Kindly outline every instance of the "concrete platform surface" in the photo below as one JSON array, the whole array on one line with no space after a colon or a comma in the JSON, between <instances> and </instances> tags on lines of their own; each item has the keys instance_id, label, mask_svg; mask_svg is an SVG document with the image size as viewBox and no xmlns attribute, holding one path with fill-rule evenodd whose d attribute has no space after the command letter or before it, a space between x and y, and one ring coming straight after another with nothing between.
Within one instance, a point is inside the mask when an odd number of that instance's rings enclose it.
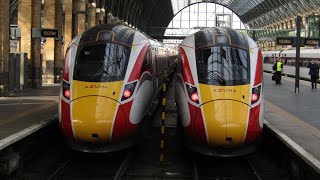
<instances>
[{"instance_id":1,"label":"concrete platform surface","mask_svg":"<svg viewBox=\"0 0 320 180\"><path fill-rule=\"evenodd\" d=\"M8 97L0 97L0 147L5 148L4 143L10 145L6 139L11 136L11 140L13 142L12 136L31 127L40 123L41 125L45 121L52 120L57 117L58 109L57 105L58 99L59 90L60 84L55 84L53 85L45 85L39 89L28 89L18 93L16 93L12 96ZM21 138L20 136L15 138ZM26 132L27 134L30 132Z\"/></svg>"},{"instance_id":2,"label":"concrete platform surface","mask_svg":"<svg viewBox=\"0 0 320 180\"><path fill-rule=\"evenodd\" d=\"M271 74L264 73L264 77L265 111L266 126L270 125L271 128L275 129L284 141L294 148L294 151L313 166L320 174L320 110L319 112L320 104L320 89L312 90L310 82L300 81L300 94L294 94L295 83L293 78L283 77L282 81L282 85L276 85L274 81L271 81Z\"/></svg>"}]
</instances>

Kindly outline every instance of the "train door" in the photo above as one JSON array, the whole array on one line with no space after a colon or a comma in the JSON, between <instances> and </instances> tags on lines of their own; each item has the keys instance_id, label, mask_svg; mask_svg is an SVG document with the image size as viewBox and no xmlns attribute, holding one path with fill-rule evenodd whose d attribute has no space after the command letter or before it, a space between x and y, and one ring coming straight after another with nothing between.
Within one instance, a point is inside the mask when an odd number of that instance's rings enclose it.
<instances>
[{"instance_id":1,"label":"train door","mask_svg":"<svg viewBox=\"0 0 320 180\"><path fill-rule=\"evenodd\" d=\"M157 63L157 58L156 47L152 47L151 51L152 71L154 72L152 72L154 80L154 87L156 91L158 88L158 78Z\"/></svg>"},{"instance_id":2,"label":"train door","mask_svg":"<svg viewBox=\"0 0 320 180\"><path fill-rule=\"evenodd\" d=\"M147 50L143 64L143 71L148 71L152 74L153 74L152 63L152 54L150 48L150 46Z\"/></svg>"}]
</instances>

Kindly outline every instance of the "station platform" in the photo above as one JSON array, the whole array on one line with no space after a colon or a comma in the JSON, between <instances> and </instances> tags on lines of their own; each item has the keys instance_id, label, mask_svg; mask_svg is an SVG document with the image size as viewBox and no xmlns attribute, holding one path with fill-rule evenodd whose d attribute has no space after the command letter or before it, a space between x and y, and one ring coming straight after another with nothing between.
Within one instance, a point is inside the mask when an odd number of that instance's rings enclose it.
<instances>
[{"instance_id":1,"label":"station platform","mask_svg":"<svg viewBox=\"0 0 320 180\"><path fill-rule=\"evenodd\" d=\"M300 91L297 95L295 92L295 79L293 78L282 76L282 85L277 85L271 79L272 74L268 73L264 73L264 84L265 106L265 125L272 129L282 141L286 144L312 167L320 173L320 121L319 117L320 115L319 111L320 103L320 89L311 89L311 83L306 81L300 80ZM301 68L301 75L307 77L308 68ZM284 67L284 72L289 73L291 68L293 72L294 67ZM272 65L268 66L264 64L264 68L268 68L272 70Z\"/></svg>"},{"instance_id":2,"label":"station platform","mask_svg":"<svg viewBox=\"0 0 320 180\"><path fill-rule=\"evenodd\" d=\"M31 134L57 118L58 110L57 104L60 84L55 84L51 85L43 85L43 87L39 89L27 89L22 91L18 93L12 93L7 97L0 97L0 150L1 150L21 139Z\"/></svg>"}]
</instances>

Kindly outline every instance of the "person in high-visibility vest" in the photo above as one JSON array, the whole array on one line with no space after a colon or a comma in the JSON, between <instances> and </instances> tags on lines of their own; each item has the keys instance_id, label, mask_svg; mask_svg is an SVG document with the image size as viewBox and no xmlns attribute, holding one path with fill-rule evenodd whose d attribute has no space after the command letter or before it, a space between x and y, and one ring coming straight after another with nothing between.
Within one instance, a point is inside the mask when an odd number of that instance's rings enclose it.
<instances>
[{"instance_id":1,"label":"person in high-visibility vest","mask_svg":"<svg viewBox=\"0 0 320 180\"><path fill-rule=\"evenodd\" d=\"M281 81L281 75L283 71L283 63L282 63L280 58L278 58L276 64L275 78L276 84L282 85L280 84L282 84Z\"/></svg>"}]
</instances>

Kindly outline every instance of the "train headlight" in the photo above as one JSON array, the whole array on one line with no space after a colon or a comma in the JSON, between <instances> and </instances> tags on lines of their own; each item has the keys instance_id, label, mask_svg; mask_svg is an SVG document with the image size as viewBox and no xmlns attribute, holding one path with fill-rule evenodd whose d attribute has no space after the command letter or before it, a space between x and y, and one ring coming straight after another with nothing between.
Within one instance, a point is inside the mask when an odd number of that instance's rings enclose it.
<instances>
[{"instance_id":1,"label":"train headlight","mask_svg":"<svg viewBox=\"0 0 320 180\"><path fill-rule=\"evenodd\" d=\"M125 85L121 100L122 101L123 101L129 98L133 95L137 82L136 80L135 82L129 83Z\"/></svg>"},{"instance_id":2,"label":"train headlight","mask_svg":"<svg viewBox=\"0 0 320 180\"><path fill-rule=\"evenodd\" d=\"M69 100L70 98L70 84L64 81L63 82L63 86L62 84L63 92L63 96L67 99Z\"/></svg>"},{"instance_id":3,"label":"train headlight","mask_svg":"<svg viewBox=\"0 0 320 180\"><path fill-rule=\"evenodd\" d=\"M199 97L197 92L197 88L194 86L187 84L186 83L186 87L188 94L189 98L194 102L198 104L199 104Z\"/></svg>"},{"instance_id":4,"label":"train headlight","mask_svg":"<svg viewBox=\"0 0 320 180\"><path fill-rule=\"evenodd\" d=\"M261 92L261 85L259 85L253 88L252 89L251 101L251 105L252 105L259 101Z\"/></svg>"}]
</instances>

